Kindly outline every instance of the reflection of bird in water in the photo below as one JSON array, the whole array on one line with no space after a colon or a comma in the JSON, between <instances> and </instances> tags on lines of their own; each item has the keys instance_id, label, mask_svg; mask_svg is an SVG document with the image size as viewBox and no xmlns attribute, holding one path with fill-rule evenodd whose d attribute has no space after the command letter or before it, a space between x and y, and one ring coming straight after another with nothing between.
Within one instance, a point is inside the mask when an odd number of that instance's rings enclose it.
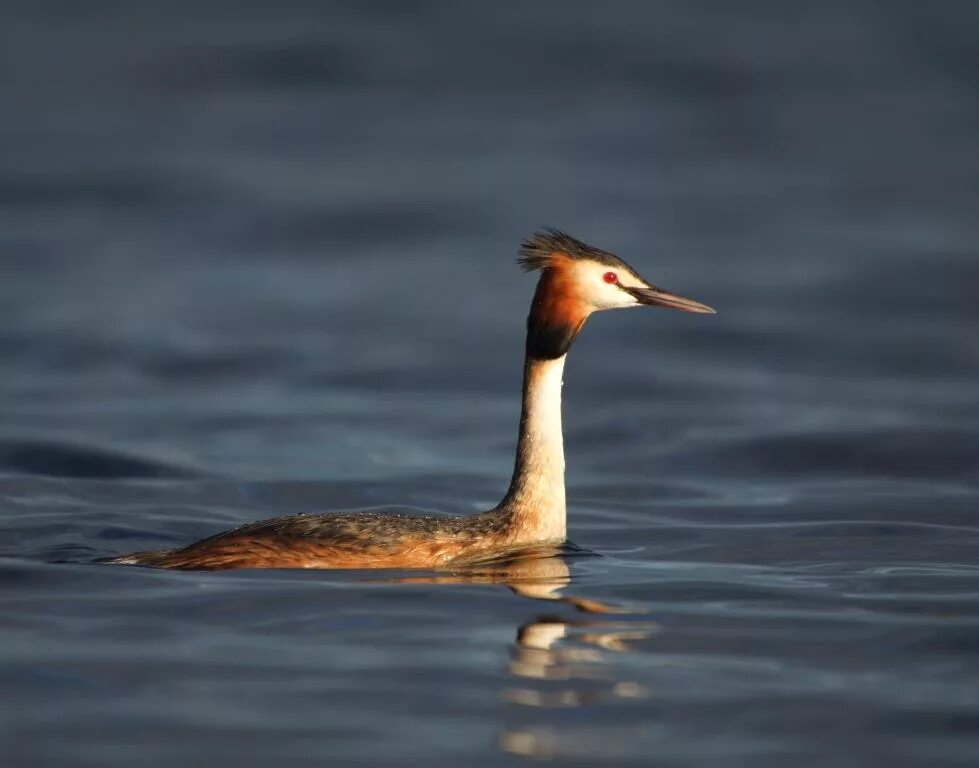
<instances>
[{"instance_id":1,"label":"reflection of bird in water","mask_svg":"<svg viewBox=\"0 0 979 768\"><path fill-rule=\"evenodd\" d=\"M504 728L497 739L500 748L509 753L538 757L552 757L561 754L565 733L544 716L544 724L533 725L532 718L539 711L595 706L645 698L648 691L637 682L620 679L620 669L606 657L608 651L623 653L631 651L634 643L651 637L657 631L653 622L627 622L622 619L584 619L568 620L553 616L543 616L520 627L508 671L516 680L503 693L504 700L515 708L513 721Z\"/></svg>"},{"instance_id":2,"label":"reflection of bird in water","mask_svg":"<svg viewBox=\"0 0 979 768\"><path fill-rule=\"evenodd\" d=\"M561 544L566 539L565 468L561 419L561 387L566 354L589 315L596 311L642 306L661 306L699 313L712 313L712 308L652 286L621 259L555 230L546 230L523 243L520 262L525 269L542 271L527 321L523 400L515 467L509 490L498 506L485 513L460 517L407 516L375 512L296 515L257 522L207 538L181 549L137 553L111 558L107 562L183 569L274 568L441 568L490 559L532 546Z\"/></svg>"},{"instance_id":3,"label":"reflection of bird in water","mask_svg":"<svg viewBox=\"0 0 979 768\"><path fill-rule=\"evenodd\" d=\"M566 548L553 546L527 547L511 557L502 557L489 561L461 566L446 574L413 576L379 579L383 583L416 584L498 584L506 586L516 594L530 599L551 601L568 604L585 613L631 613L632 611L595 600L562 594L561 590L571 582L571 573L564 556L567 552Z\"/></svg>"},{"instance_id":4,"label":"reflection of bird in water","mask_svg":"<svg viewBox=\"0 0 979 768\"><path fill-rule=\"evenodd\" d=\"M564 557L542 550L531 556L473 566L443 575L405 577L381 581L401 583L472 584L503 584L522 597L574 606L579 612L569 619L555 614L541 615L519 627L506 671L513 680L502 693L514 716L497 737L500 748L509 753L538 757L551 757L560 754L566 734L552 724L546 714L549 710L601 705L646 698L646 688L634 681L620 678L620 669L609 657L609 653L628 653L634 649L634 644L653 636L657 630L656 624L627 608L563 593L571 582L570 568ZM543 716L544 724L533 725L537 715Z\"/></svg>"}]
</instances>

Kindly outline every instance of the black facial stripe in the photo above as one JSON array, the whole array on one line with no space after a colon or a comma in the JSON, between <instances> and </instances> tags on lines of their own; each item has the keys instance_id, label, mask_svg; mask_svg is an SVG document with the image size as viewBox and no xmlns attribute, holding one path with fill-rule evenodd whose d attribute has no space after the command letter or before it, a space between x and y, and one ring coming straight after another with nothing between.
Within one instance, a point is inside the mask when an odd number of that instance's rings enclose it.
<instances>
[{"instance_id":1,"label":"black facial stripe","mask_svg":"<svg viewBox=\"0 0 979 768\"><path fill-rule=\"evenodd\" d=\"M653 285L648 288L642 287L626 287L619 284L619 287L631 295L639 301L642 301L644 296L648 296L651 291L658 291Z\"/></svg>"}]
</instances>

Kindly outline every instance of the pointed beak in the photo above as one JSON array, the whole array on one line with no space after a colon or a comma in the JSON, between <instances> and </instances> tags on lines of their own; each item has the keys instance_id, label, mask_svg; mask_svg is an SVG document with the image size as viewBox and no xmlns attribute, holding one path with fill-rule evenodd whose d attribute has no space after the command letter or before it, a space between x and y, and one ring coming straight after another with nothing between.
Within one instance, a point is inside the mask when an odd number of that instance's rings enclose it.
<instances>
[{"instance_id":1,"label":"pointed beak","mask_svg":"<svg viewBox=\"0 0 979 768\"><path fill-rule=\"evenodd\" d=\"M717 312L711 307L691 299L686 298L655 287L643 288L622 287L641 304L651 306L661 306L693 313L713 314Z\"/></svg>"}]
</instances>

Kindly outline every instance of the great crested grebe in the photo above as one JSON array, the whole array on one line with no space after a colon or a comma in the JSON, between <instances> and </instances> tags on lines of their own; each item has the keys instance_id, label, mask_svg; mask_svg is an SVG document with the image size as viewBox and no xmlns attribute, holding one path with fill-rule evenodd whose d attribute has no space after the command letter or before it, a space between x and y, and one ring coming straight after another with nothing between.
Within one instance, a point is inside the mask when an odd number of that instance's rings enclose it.
<instances>
[{"instance_id":1,"label":"great crested grebe","mask_svg":"<svg viewBox=\"0 0 979 768\"><path fill-rule=\"evenodd\" d=\"M661 306L697 313L714 313L711 307L652 286L621 259L554 229L545 229L522 243L518 261L525 271L541 271L527 321L522 407L514 473L506 496L492 511L455 517L409 516L379 512L303 514L258 521L202 540L180 549L142 552L110 558L102 562L180 569L285 568L367 568L440 569L480 562L529 549L561 546L566 538L565 467L561 418L561 386L566 354L589 315L596 311L641 306Z\"/></svg>"}]
</instances>

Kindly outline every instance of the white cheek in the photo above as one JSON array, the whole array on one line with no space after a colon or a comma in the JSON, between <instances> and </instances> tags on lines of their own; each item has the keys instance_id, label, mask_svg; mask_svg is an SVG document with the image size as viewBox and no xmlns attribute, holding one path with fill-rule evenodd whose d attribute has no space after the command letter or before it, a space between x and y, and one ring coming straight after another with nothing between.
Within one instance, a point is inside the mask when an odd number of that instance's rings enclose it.
<instances>
[{"instance_id":1,"label":"white cheek","mask_svg":"<svg viewBox=\"0 0 979 768\"><path fill-rule=\"evenodd\" d=\"M637 306L638 303L635 298L614 283L605 282L604 275L611 270L594 264L580 265L576 279L581 287L582 297L596 310L604 310ZM616 273L620 282L626 285L636 280L630 275Z\"/></svg>"},{"instance_id":2,"label":"white cheek","mask_svg":"<svg viewBox=\"0 0 979 768\"><path fill-rule=\"evenodd\" d=\"M621 285L632 288L644 288L648 287L647 285L628 272L623 272L618 274L619 282Z\"/></svg>"},{"instance_id":3,"label":"white cheek","mask_svg":"<svg viewBox=\"0 0 979 768\"><path fill-rule=\"evenodd\" d=\"M596 308L601 309L609 309L622 308L636 306L638 303L635 298L615 284L608 284L603 282L597 292L595 303Z\"/></svg>"}]
</instances>

